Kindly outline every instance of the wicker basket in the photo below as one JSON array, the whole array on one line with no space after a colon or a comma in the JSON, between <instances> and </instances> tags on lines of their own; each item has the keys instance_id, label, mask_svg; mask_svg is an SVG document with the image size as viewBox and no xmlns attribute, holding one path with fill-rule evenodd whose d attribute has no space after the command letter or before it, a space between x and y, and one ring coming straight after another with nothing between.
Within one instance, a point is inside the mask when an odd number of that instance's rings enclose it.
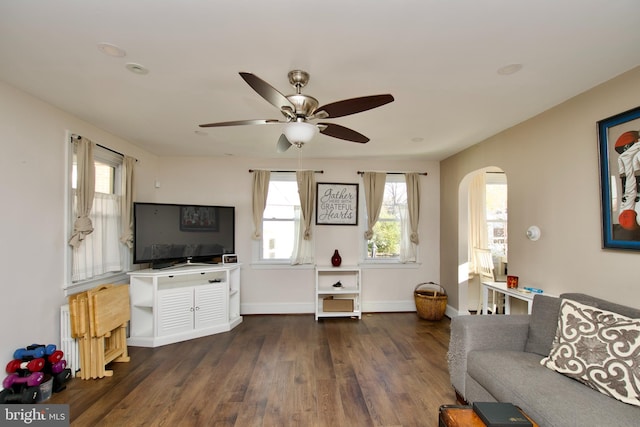
<instances>
[{"instance_id":1,"label":"wicker basket","mask_svg":"<svg viewBox=\"0 0 640 427\"><path fill-rule=\"evenodd\" d=\"M445 289L433 282L425 282L417 285L414 291L414 298L418 316L423 319L428 320L441 320L444 316L447 304L447 295Z\"/></svg>"}]
</instances>

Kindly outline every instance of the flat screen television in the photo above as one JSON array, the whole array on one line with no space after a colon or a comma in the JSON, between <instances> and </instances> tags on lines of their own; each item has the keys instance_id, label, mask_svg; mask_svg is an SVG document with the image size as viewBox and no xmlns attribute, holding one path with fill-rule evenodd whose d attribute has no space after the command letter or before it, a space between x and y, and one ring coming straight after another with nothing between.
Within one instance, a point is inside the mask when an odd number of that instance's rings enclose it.
<instances>
[{"instance_id":1,"label":"flat screen television","mask_svg":"<svg viewBox=\"0 0 640 427\"><path fill-rule=\"evenodd\" d=\"M222 255L235 253L235 207L230 206L169 204L136 202L134 206L134 264L150 263L153 268L163 268L185 263L217 263L221 261Z\"/></svg>"}]
</instances>

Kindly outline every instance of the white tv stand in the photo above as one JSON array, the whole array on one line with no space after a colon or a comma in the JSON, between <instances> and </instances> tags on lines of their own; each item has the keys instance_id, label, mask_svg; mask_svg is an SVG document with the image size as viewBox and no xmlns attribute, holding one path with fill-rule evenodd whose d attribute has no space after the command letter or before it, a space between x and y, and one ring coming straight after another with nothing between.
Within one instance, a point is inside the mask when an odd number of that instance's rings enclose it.
<instances>
[{"instance_id":1,"label":"white tv stand","mask_svg":"<svg viewBox=\"0 0 640 427\"><path fill-rule=\"evenodd\" d=\"M240 264L190 265L165 269L149 269L129 272L131 311L129 346L154 347L228 331L242 322L240 314Z\"/></svg>"}]
</instances>

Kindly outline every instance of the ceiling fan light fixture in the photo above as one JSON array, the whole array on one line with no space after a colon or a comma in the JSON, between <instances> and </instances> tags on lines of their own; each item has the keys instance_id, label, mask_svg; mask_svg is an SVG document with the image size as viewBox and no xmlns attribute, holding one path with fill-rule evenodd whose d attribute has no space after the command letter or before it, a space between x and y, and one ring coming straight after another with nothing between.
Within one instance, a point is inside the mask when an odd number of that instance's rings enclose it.
<instances>
[{"instance_id":1,"label":"ceiling fan light fixture","mask_svg":"<svg viewBox=\"0 0 640 427\"><path fill-rule=\"evenodd\" d=\"M318 132L318 128L314 125L309 123L303 122L290 122L285 125L283 132L289 141L293 144L302 144L309 143L315 136Z\"/></svg>"}]
</instances>

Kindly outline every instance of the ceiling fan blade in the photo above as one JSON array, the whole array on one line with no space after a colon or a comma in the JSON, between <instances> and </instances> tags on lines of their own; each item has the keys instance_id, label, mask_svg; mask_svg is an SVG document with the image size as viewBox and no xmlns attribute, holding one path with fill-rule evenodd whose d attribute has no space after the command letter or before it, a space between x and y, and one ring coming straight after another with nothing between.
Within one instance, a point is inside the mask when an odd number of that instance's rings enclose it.
<instances>
[{"instance_id":1,"label":"ceiling fan blade","mask_svg":"<svg viewBox=\"0 0 640 427\"><path fill-rule=\"evenodd\" d=\"M278 140L276 148L278 153L283 153L289 149L292 145L283 133Z\"/></svg>"},{"instance_id":2,"label":"ceiling fan blade","mask_svg":"<svg viewBox=\"0 0 640 427\"><path fill-rule=\"evenodd\" d=\"M339 101L318 107L314 113L314 116L318 118L335 118L353 114L369 110L386 104L395 100L391 94L384 94L382 95L375 95L355 98Z\"/></svg>"},{"instance_id":3,"label":"ceiling fan blade","mask_svg":"<svg viewBox=\"0 0 640 427\"><path fill-rule=\"evenodd\" d=\"M279 123L285 123L287 122L282 122L276 119L260 119L256 120L245 120L222 122L216 123L202 124L198 126L203 127L221 127L227 126L250 125L270 124Z\"/></svg>"},{"instance_id":4,"label":"ceiling fan blade","mask_svg":"<svg viewBox=\"0 0 640 427\"><path fill-rule=\"evenodd\" d=\"M370 139L360 133L346 127L332 123L318 123L319 132L325 135L337 138L354 142L363 143L367 143Z\"/></svg>"},{"instance_id":5,"label":"ceiling fan blade","mask_svg":"<svg viewBox=\"0 0 640 427\"><path fill-rule=\"evenodd\" d=\"M251 73L244 72L240 72L241 77L260 95L271 104L281 110L284 109L295 111L295 106L281 93L263 80Z\"/></svg>"}]
</instances>

